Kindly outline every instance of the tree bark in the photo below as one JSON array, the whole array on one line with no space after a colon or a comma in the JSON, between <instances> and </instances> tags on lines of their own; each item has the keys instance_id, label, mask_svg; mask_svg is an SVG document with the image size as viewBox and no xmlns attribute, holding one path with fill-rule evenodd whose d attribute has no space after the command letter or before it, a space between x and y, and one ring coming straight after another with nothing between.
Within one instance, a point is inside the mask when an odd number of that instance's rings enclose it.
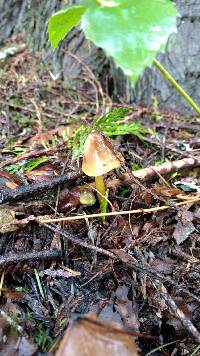
<instances>
[{"instance_id":1,"label":"tree bark","mask_svg":"<svg viewBox=\"0 0 200 356\"><path fill-rule=\"evenodd\" d=\"M152 97L157 96L159 107L168 110L174 110L190 114L194 114L193 110L185 100L183 99L154 66L146 69L133 90L130 84L121 71L122 70L116 68L112 62L108 60L101 50L97 48L85 39L80 29L74 29L54 53L47 38L47 20L51 14L66 6L66 1L62 0L0 0L0 43L2 43L11 36L24 32L26 41L34 52L40 51L42 60L46 63L51 63L52 67L52 72L56 74L61 72L69 87L80 88L81 80L84 76L83 64L77 61L69 52L80 58L83 63L91 69L98 79L102 82L105 88L105 75L106 73L108 92L116 98L120 97L128 103L132 103L137 105L142 104L151 108L152 102ZM177 26L178 30L177 34L173 34L168 41L165 54L159 55L158 57L160 61L192 98L200 105L200 88L199 84L200 72L200 43L199 39L200 27L200 0L176 0L177 6L180 16L177 20ZM79 1L70 0L69 5Z\"/></svg>"}]
</instances>

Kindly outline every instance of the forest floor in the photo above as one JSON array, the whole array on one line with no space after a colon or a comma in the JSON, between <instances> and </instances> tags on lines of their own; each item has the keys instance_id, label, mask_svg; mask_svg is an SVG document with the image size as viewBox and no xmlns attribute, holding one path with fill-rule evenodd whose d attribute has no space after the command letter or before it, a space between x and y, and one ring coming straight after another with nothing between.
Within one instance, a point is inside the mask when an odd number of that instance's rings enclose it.
<instances>
[{"instance_id":1,"label":"forest floor","mask_svg":"<svg viewBox=\"0 0 200 356\"><path fill-rule=\"evenodd\" d=\"M138 350L140 355L200 355L200 234L200 212L199 208L200 192L199 155L200 143L199 128L200 122L198 118L186 118L175 113L159 112L156 103L153 110L132 107L122 122L124 126L138 121L146 129L142 139L133 134L119 135L114 138L113 145L123 156L125 161L123 168L109 173L105 176L105 182L109 189L107 212L137 211L131 214L87 218L89 214L100 213L99 203L81 204L81 189L95 193L92 179L81 172L81 158L72 159L72 138L75 131L83 121L91 124L93 118L104 114L105 110L127 105L112 102L101 90L100 82L91 77L87 90L74 91L68 89L65 83L57 79L26 50L6 60L0 69L0 123L1 127L0 146L0 270L1 315L0 320L0 349L2 355L29 355L54 354L67 325L75 319L85 321L84 328L88 329L87 322L95 323L88 312L97 313L99 320L118 322L130 334L134 331ZM146 175L136 179L131 172L151 166L155 167ZM72 217L83 215L80 220L61 221L61 217ZM89 344L95 342L91 334L84 342ZM161 170L155 170L165 162L169 164ZM183 169L176 163L181 160Z\"/></svg>"}]
</instances>

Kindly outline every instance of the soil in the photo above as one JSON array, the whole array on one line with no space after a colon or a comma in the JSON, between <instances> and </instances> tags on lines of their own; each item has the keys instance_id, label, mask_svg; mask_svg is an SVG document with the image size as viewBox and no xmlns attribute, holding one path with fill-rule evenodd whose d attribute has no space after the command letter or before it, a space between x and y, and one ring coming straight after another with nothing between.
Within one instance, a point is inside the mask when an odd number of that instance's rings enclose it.
<instances>
[{"instance_id":1,"label":"soil","mask_svg":"<svg viewBox=\"0 0 200 356\"><path fill-rule=\"evenodd\" d=\"M200 146L199 129L199 118L187 118L174 113L146 109L145 107L131 108L125 122L140 122L148 131L142 140L133 135L118 136L113 140L114 148L124 156L125 164L123 168L105 175L105 183L110 186L108 199L113 207L108 206L108 211L119 211L137 209L148 209L167 205L166 210L153 212L96 218L67 221L50 221L64 217L100 213L99 201L90 206L80 204L81 185L86 188L93 183L93 179L85 176L81 171L81 159L72 160L72 150L70 138L83 120L89 125L95 116L101 116L106 109L116 108L124 104L115 103L101 91L100 83L91 76L78 91L69 90L64 82L53 77L46 66L39 63L39 58L25 50L1 63L0 82L0 123L2 131L0 139L0 178L1 192L0 225L1 310L0 327L2 331L1 353L8 356L10 350L17 349L16 355L53 355L70 321L91 312L96 313L99 319L117 322L124 328L141 334L134 338L140 355L186 355L197 354L200 340L200 261L199 257L200 245L199 233L200 225L200 213L198 200L181 206L175 204L199 197L199 150ZM129 184L122 180L120 185L115 183L125 172L178 160L185 158L195 158L196 166L179 170L164 176L155 174L145 182L133 178ZM144 334L153 337L148 340ZM8 324L5 329L3 322Z\"/></svg>"}]
</instances>

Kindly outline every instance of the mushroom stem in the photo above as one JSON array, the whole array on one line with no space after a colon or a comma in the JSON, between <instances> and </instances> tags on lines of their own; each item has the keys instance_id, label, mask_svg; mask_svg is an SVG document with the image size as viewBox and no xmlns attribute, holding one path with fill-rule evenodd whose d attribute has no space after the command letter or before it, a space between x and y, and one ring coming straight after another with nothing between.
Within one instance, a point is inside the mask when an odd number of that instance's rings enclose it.
<instances>
[{"instance_id":1,"label":"mushroom stem","mask_svg":"<svg viewBox=\"0 0 200 356\"><path fill-rule=\"evenodd\" d=\"M99 176L96 176L95 179L96 190L100 193L97 193L98 200L101 205L103 198L104 194L105 196L106 191L104 182L103 175Z\"/></svg>"}]
</instances>

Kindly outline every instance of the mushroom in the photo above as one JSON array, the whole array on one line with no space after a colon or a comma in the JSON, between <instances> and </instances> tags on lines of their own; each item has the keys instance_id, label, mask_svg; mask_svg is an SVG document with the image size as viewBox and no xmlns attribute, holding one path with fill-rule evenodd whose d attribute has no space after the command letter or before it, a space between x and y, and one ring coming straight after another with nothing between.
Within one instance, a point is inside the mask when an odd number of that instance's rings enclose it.
<instances>
[{"instance_id":1,"label":"mushroom","mask_svg":"<svg viewBox=\"0 0 200 356\"><path fill-rule=\"evenodd\" d=\"M103 134L97 131L96 131L89 134L85 142L84 147L84 153L82 167L83 172L88 176L95 177L95 181L99 203L101 204L102 200L105 195L106 191L104 183L103 175L114 169L119 168L124 161L123 157L118 153L116 153L114 148L110 140Z\"/></svg>"}]
</instances>

